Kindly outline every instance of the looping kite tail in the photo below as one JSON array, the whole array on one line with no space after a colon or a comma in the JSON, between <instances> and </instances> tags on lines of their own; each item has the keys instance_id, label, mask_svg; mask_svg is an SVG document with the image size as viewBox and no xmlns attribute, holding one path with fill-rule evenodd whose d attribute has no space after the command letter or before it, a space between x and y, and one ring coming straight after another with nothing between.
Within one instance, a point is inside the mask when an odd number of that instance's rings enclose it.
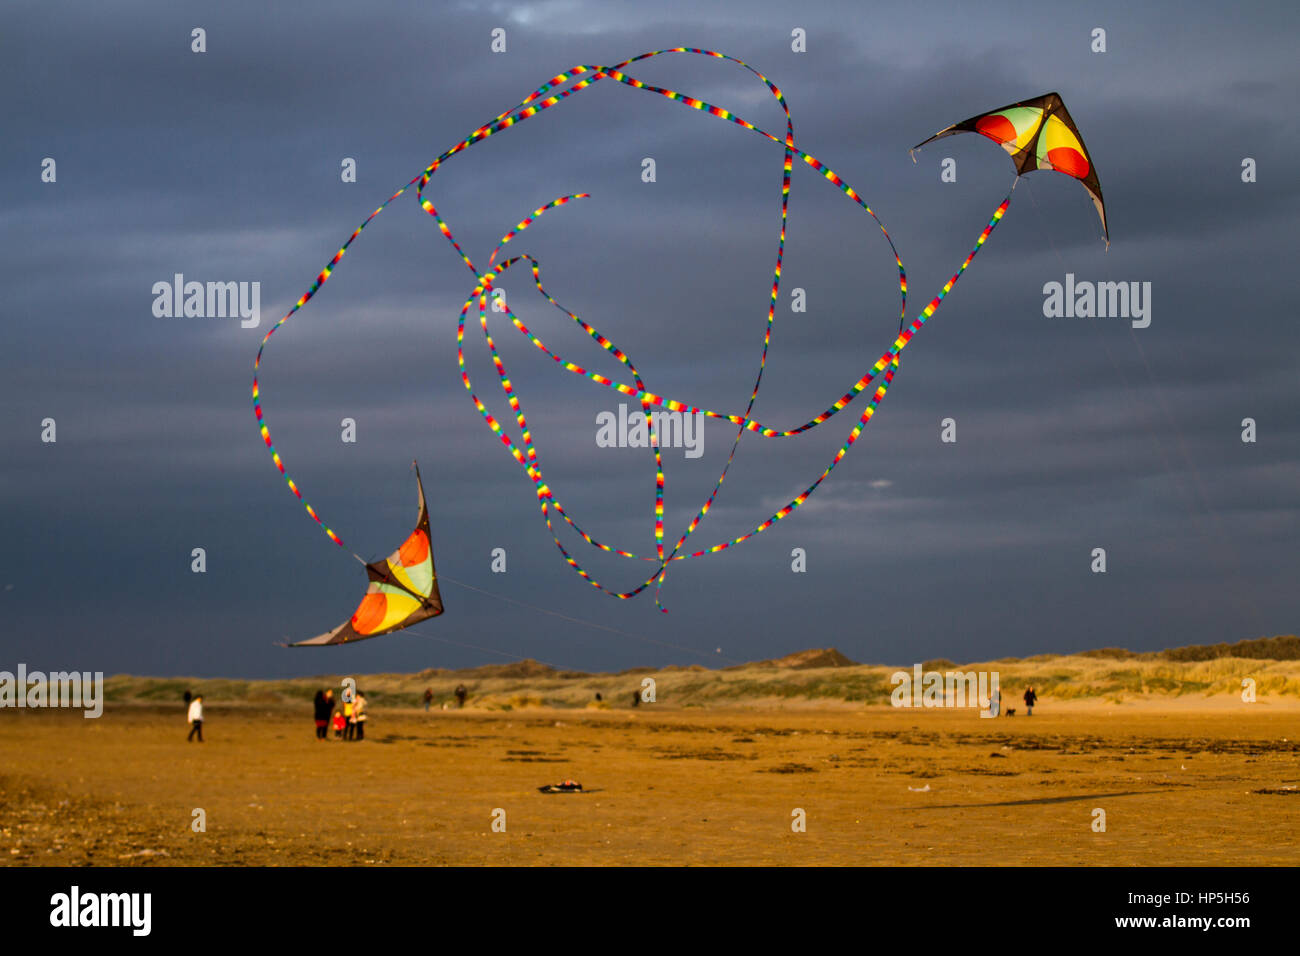
<instances>
[{"instance_id":1,"label":"looping kite tail","mask_svg":"<svg viewBox=\"0 0 1300 956\"><path fill-rule=\"evenodd\" d=\"M899 368L899 355L941 304L1004 216L1012 193L1001 201L960 267L915 319L907 323L907 278L900 256L883 224L857 191L820 160L796 146L790 109L781 90L761 73L739 59L705 49L677 48L646 53L611 67L579 65L548 80L519 103L478 128L446 151L368 216L347 239L287 314L268 330L257 353L252 391L254 411L264 441L291 491L336 544L344 543L305 500L274 446L262 407L258 377L265 346L277 329L311 300L367 225L413 185L420 203L474 277L474 284L457 321L457 355L463 383L476 409L532 482L543 519L566 562L593 587L624 600L655 584L657 606L669 563L721 551L767 530L808 500L855 443L879 407ZM771 290L757 372L747 404L739 414L710 410L649 391L632 359L592 325L560 304L543 286L540 261L526 253L498 260L506 246L549 210L589 197L585 192L563 196L533 211L503 236L490 255L486 271L479 271L425 191L442 164L479 142L554 107L604 80L661 96L751 131L783 147L781 218ZM636 400L647 418L656 471L654 510L655 555L640 555L596 540L569 514L545 480L542 465L522 404L487 325L497 281L512 267L527 262L539 294L626 368L628 383L614 380L567 359L552 350L507 307L502 311L517 330L564 370ZM792 172L796 157L834 185L875 221L897 264L901 304L899 334L876 362L824 411L804 423L786 429L765 425L752 417L771 343L782 270ZM746 432L766 438L789 438L814 429L846 408L874 383L871 397L838 451L815 481L783 507L741 536L691 551L686 545L714 504ZM732 448L710 494L676 542L666 547L663 526L665 487L663 463L652 413L654 407L723 420L738 428ZM1017 175L1036 169L1055 169L1084 181L1105 224L1100 188L1081 138L1058 95L1050 94L950 126L931 139L964 131L979 132L1003 146L1016 162ZM787 118L784 138L773 135L728 110L672 90L647 84L624 71L633 63L670 53L702 55L735 63L759 79L779 103ZM599 583L563 545L553 513L589 544L602 551L655 564L649 575L633 589L621 592ZM517 438L489 411L474 388L466 368L464 342L467 316L476 305L483 336L518 431Z\"/></svg>"}]
</instances>

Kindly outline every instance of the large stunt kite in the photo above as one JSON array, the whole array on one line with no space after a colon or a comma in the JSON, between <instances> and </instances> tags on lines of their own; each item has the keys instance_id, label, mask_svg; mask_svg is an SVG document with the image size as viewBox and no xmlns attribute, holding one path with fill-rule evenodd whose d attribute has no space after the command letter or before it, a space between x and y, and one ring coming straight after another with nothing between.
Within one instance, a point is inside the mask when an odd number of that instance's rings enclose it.
<instances>
[{"instance_id":1,"label":"large stunt kite","mask_svg":"<svg viewBox=\"0 0 1300 956\"><path fill-rule=\"evenodd\" d=\"M342 644L392 633L441 614L443 609L432 552L431 537L426 498L417 466L413 466L418 490L418 514L415 528L399 548L385 559L366 564L369 586L357 609L348 621L326 633L287 646L318 646Z\"/></svg>"},{"instance_id":2,"label":"large stunt kite","mask_svg":"<svg viewBox=\"0 0 1300 956\"><path fill-rule=\"evenodd\" d=\"M655 584L657 606L669 563L721 551L767 530L808 500L853 445L878 408L899 368L899 355L943 301L1006 213L1012 192L1001 201L958 270L910 323L906 321L907 279L900 257L884 226L853 187L814 156L796 147L789 107L779 87L742 61L707 49L677 48L643 54L611 67L580 65L553 77L513 107L477 129L445 152L367 217L349 237L290 311L266 333L256 358L252 393L254 410L265 443L292 492L302 501L302 493L286 470L265 422L257 377L267 342L277 329L313 297L366 226L404 192L416 184L418 200L476 280L457 321L457 352L462 380L475 407L532 483L543 519L566 562L589 584L619 599L629 599ZM707 410L651 392L631 358L588 322L564 308L543 287L540 261L526 253L496 261L506 246L546 212L587 196L584 192L563 196L533 211L502 237L480 272L424 190L443 163L493 134L502 132L570 99L599 82L611 79L635 90L655 94L751 131L783 147L782 216L764 337L753 389L743 413L731 414ZM597 541L577 523L545 480L540 458L520 399L488 328L496 282L512 267L526 262L540 296L567 316L625 368L630 385L590 370L553 352L507 307L504 313L517 330L564 370L639 401L643 413L658 408L723 420L738 428L732 449L711 493L674 544L664 546L665 476L653 417L647 414L656 469L653 527L655 555L641 555ZM901 307L899 331L892 344L843 395L809 421L789 429L770 428L751 417L766 365L778 300L793 163L796 158L812 168L871 216L890 247L899 270ZM814 429L846 408L874 383L871 396L837 453L811 485L744 535L691 551L685 546L714 504L743 437L750 432L765 438L789 438ZM1059 171L1080 181L1089 190L1106 231L1105 211L1095 169L1077 128L1055 92L977 116L941 131L932 139L967 130L980 133L1005 147L1015 163L1017 176L1038 169ZM422 486L419 527L388 560L366 564L371 585L350 622L296 646L345 643L396 631L442 612L434 569ZM702 55L738 64L763 82L786 113L785 135L779 138L719 106L641 81L623 71L632 63L671 53ZM512 438L508 426L493 416L474 389L466 369L464 339L467 317L475 304L486 344L519 434ZM582 567L558 537L555 514L586 543L601 551L654 565L643 582L624 592L604 586ZM344 544L304 499L304 508L336 544Z\"/></svg>"}]
</instances>

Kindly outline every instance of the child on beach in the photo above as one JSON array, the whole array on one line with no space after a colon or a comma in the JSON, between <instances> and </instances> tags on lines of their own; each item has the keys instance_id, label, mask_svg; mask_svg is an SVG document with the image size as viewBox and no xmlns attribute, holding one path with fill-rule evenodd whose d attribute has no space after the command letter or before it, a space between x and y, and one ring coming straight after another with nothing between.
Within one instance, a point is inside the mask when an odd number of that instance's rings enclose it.
<instances>
[{"instance_id":1,"label":"child on beach","mask_svg":"<svg viewBox=\"0 0 1300 956\"><path fill-rule=\"evenodd\" d=\"M333 726L334 734L337 739L342 739L344 730L346 723L345 719L341 710L335 710L333 718Z\"/></svg>"}]
</instances>

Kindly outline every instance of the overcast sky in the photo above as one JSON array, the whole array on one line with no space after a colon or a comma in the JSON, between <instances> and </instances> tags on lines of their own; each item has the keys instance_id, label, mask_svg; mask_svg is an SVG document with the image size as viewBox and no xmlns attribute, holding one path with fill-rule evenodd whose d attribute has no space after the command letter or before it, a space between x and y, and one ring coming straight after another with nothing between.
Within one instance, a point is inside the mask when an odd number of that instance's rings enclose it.
<instances>
[{"instance_id":1,"label":"overcast sky","mask_svg":"<svg viewBox=\"0 0 1300 956\"><path fill-rule=\"evenodd\" d=\"M863 661L977 660L1118 645L1139 650L1295 632L1300 611L1300 460L1295 302L1297 11L1293 4L908 4L724 2L320 3L9 3L0 51L5 146L0 152L0 666L163 674L265 676L469 666L526 656L581 670L750 660L830 644ZM658 613L651 591L627 602L599 593L567 567L542 520L531 483L473 408L456 369L456 316L474 280L410 192L368 227L318 296L271 339L261 373L264 406L277 447L308 500L349 546L333 546L285 487L257 433L249 395L256 347L365 216L442 152L560 71L675 46L713 48L749 62L786 92L799 144L849 181L886 223L908 271L911 319L957 268L1013 179L1006 154L978 135L949 138L910 158L907 149L951 122L1053 89L1060 92L1086 140L1105 192L1112 243L1107 252L1087 192L1063 175L1039 171L1021 181L1007 216L943 306L904 353L898 378L861 439L808 503L767 532L725 552L672 565ZM549 292L627 352L653 391L717 411L742 412L757 372L780 223L781 147L739 127L608 80L451 160L428 193L480 269L499 238L535 207L580 190L594 197L549 213L510 247L538 257ZM788 429L825 410L889 347L898 323L897 270L873 221L839 191L796 162L779 307L756 417ZM596 447L596 414L617 408L620 396L562 371L496 314L492 325L556 497L597 539L653 555L653 459L646 449ZM277 649L347 619L366 584L348 549L374 560L403 540L415 514L411 458L425 475L439 573L496 596L444 582L445 615L414 630L339 649ZM819 476L860 414L862 402L798 439L746 437L692 551L747 533ZM781 136L785 117L760 82L735 64L674 54L631 68L634 76L717 104ZM666 538L677 539L718 478L736 431L710 421L700 459L666 448ZM180 272L186 280L260 282L261 318L155 318L153 285ZM1045 318L1043 285L1075 279L1151 283L1151 320ZM522 269L502 282L517 315L566 358L624 381L627 371L536 294ZM627 590L654 567L597 552L565 529L564 544L601 582ZM511 420L475 317L466 338L470 374L496 417ZM356 444L340 441L342 418L357 421ZM956 159L957 182L940 181L942 159ZM957 442L940 442L942 419L956 420ZM1243 158L1257 161L1258 182L1242 183ZM491 572L492 549L506 549L507 572ZM1091 572L1093 548L1106 549L1106 574ZM791 312L792 289L806 290L807 312ZM1257 421L1258 442L1240 440L1245 417ZM792 549L805 549L807 572L791 572ZM356 159L357 182L340 181L345 157ZM206 53L191 52L193 28L206 30ZM192 549L206 550L206 573L192 573ZM806 53L790 49L793 29L806 30ZM1091 52L1095 27L1106 29L1106 52ZM493 29L505 29L506 52L491 52ZM41 441L45 418L56 420L57 442Z\"/></svg>"}]
</instances>

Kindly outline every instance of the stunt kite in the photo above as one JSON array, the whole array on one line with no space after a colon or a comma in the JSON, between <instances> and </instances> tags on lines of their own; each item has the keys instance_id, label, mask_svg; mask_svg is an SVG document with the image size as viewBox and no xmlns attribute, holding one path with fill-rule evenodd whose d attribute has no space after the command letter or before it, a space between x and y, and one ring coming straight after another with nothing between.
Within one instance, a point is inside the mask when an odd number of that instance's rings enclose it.
<instances>
[{"instance_id":1,"label":"stunt kite","mask_svg":"<svg viewBox=\"0 0 1300 956\"><path fill-rule=\"evenodd\" d=\"M1100 218L1108 244L1109 238L1103 199L1097 175L1078 129L1059 95L1053 92L973 117L945 128L916 146L913 151L937 139L963 132L977 132L998 143L1007 151L1015 165L1018 176L1036 170L1054 170L1080 180L1089 193Z\"/></svg>"},{"instance_id":2,"label":"stunt kite","mask_svg":"<svg viewBox=\"0 0 1300 956\"><path fill-rule=\"evenodd\" d=\"M443 610L432 553L428 513L424 491L417 466L415 470L419 505L416 527L398 549L383 560L365 564L370 581L365 595L351 618L333 630L309 639L287 645L293 647L343 644L387 634L442 614Z\"/></svg>"}]
</instances>

